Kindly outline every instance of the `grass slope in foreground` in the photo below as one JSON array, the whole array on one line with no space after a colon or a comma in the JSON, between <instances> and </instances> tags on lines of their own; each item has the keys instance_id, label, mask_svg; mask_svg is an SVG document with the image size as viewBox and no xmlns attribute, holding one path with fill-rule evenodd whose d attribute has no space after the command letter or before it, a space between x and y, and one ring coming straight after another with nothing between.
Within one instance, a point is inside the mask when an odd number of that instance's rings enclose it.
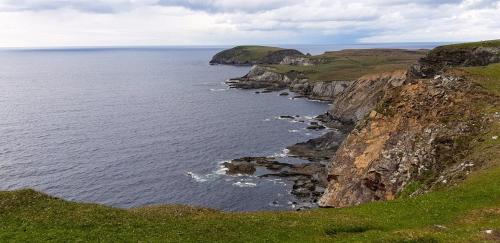
<instances>
[{"instance_id":1,"label":"grass slope in foreground","mask_svg":"<svg viewBox=\"0 0 500 243\"><path fill-rule=\"evenodd\" d=\"M93 204L69 202L30 190L7 192L0 192L0 241L85 241L206 242L218 241L222 242L307 242L324 241L347 242L372 241L387 242L461 242L500 241L500 139L492 139L500 134L500 125L497 121L489 126L480 136L473 139L472 151L468 159L475 161L481 158L485 169L474 172L467 180L456 186L413 198L406 198L388 202L377 202L349 208L333 209L319 209L302 212L263 212L233 213L183 206L159 206L130 209L119 209ZM499 92L500 72L500 64L496 64L485 67L462 68L492 95ZM485 113L493 115L500 110L497 105L478 100L473 106ZM492 229L490 234L485 232Z\"/></svg>"}]
</instances>

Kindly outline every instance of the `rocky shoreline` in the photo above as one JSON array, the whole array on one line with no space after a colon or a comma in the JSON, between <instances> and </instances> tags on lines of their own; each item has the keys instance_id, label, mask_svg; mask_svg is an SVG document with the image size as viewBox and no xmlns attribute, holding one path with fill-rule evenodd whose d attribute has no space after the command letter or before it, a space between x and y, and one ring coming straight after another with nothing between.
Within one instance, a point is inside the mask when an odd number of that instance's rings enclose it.
<instances>
[{"instance_id":1,"label":"rocky shoreline","mask_svg":"<svg viewBox=\"0 0 500 243\"><path fill-rule=\"evenodd\" d=\"M318 207L318 201L323 194L328 183L327 174L327 165L330 158L335 152L345 138L352 127L351 125L342 126L342 131L339 128L340 123L325 123L320 120L326 115L320 115L313 120L307 123L305 129L314 130L328 130L325 134L317 138L310 139L310 140L292 145L287 147L287 157L301 159L303 163L286 163L279 160L283 158L267 157L244 157L231 160L222 164L225 169L226 175L237 176L245 176L252 175L262 178L281 178L292 183L292 188L290 192L296 199L292 204L294 209L299 210L308 209ZM278 118L306 123L306 120L299 116L283 115ZM337 127L327 126L332 124L337 125Z\"/></svg>"},{"instance_id":2,"label":"rocky shoreline","mask_svg":"<svg viewBox=\"0 0 500 243\"><path fill-rule=\"evenodd\" d=\"M328 101L332 104L326 113L317 117L318 122L309 124L309 129L332 129L321 137L289 146L290 156L304 159L310 162L297 165L276 162L273 158L239 158L225 165L228 171L254 173L259 167L271 171L261 176L285 177L294 182L292 193L322 207L345 207L380 200L392 200L402 195L417 195L465 179L472 169L481 165L465 160L470 141L490 119L477 108L469 106L479 100L493 102L498 102L475 85L473 79L460 67L481 66L500 62L500 44L480 42L463 45L452 45L435 48L413 65L403 69L392 69L365 74L351 81L311 81L305 75L290 67L287 72L281 72L273 66L254 65L246 76L226 81L230 88L249 89L261 89L261 93L289 90L304 98ZM309 62L294 62L287 58L292 65L309 65ZM282 119L296 119L292 115Z\"/></svg>"},{"instance_id":3,"label":"rocky shoreline","mask_svg":"<svg viewBox=\"0 0 500 243\"><path fill-rule=\"evenodd\" d=\"M294 183L293 184L291 194L296 196L298 202L293 202L294 205L302 205L296 209L299 210L314 207L317 202L324 192L327 185L326 170L326 165L319 162L315 162L298 164L292 164L280 162L273 157L244 157L226 162L222 165L226 168L226 174L231 175L255 175L258 169L260 172L257 176L261 178L283 178Z\"/></svg>"},{"instance_id":4,"label":"rocky shoreline","mask_svg":"<svg viewBox=\"0 0 500 243\"><path fill-rule=\"evenodd\" d=\"M284 74L274 71L266 66L254 65L249 72L249 73L242 77L238 78L234 78L226 81L230 88L247 89L262 89L261 93L266 93L276 91L281 91L288 89L292 92L296 93L298 97L305 97L314 100L332 101L335 97L348 87L349 87L352 81L318 81L312 82L306 78L299 72L291 72Z\"/></svg>"},{"instance_id":5,"label":"rocky shoreline","mask_svg":"<svg viewBox=\"0 0 500 243\"><path fill-rule=\"evenodd\" d=\"M223 164L228 175L254 175L258 169L267 171L257 176L262 178L275 177L283 178L293 183L290 193L296 197L298 202L293 202L296 210L300 210L318 207L318 202L328 184L327 171L327 165L332 156L353 127L352 123L334 120L326 113L315 117L315 121L310 121L305 129L316 130L328 130L323 136L305 141L287 147L289 157L302 159L305 163L293 164L279 162L273 157L245 157L232 160ZM261 66L255 65L245 77L231 79L225 82L230 88L243 89L258 89L257 93L266 93L277 92L281 96L289 96L291 91L295 94L292 98L303 98L330 102L341 92L353 82L348 81L326 82L310 82L306 79L302 79L300 74L280 74ZM279 119L294 120L305 123L306 121L297 116L283 115Z\"/></svg>"}]
</instances>

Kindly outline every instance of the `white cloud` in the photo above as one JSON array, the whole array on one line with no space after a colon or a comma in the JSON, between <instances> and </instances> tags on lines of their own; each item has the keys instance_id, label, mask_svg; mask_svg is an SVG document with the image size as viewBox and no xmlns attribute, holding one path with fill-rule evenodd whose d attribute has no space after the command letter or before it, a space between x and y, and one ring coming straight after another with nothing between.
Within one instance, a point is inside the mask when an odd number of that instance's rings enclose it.
<instances>
[{"instance_id":1,"label":"white cloud","mask_svg":"<svg viewBox=\"0 0 500 243\"><path fill-rule=\"evenodd\" d=\"M117 45L168 45L191 44L294 43L324 43L341 41L348 42L462 41L500 38L500 0L453 0L435 1L427 0L415 1L393 0L266 0L125 0L96 0L92 1L76 0L0 0L0 46L68 46Z\"/></svg>"}]
</instances>

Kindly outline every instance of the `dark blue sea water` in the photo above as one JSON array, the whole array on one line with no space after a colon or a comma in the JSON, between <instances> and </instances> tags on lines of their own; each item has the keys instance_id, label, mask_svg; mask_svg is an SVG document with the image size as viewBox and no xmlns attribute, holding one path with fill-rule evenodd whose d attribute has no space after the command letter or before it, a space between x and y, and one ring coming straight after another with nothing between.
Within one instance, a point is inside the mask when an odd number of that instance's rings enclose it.
<instances>
[{"instance_id":1,"label":"dark blue sea water","mask_svg":"<svg viewBox=\"0 0 500 243\"><path fill-rule=\"evenodd\" d=\"M32 188L70 200L101 203L121 207L132 207L155 204L189 204L228 210L265 210L288 209L293 198L288 192L291 186L287 181L227 176L220 172L221 161L247 156L281 155L285 147L321 135L305 129L306 124L277 119L279 115L300 115L308 118L326 111L328 104L300 99L291 100L276 93L256 94L252 91L230 90L222 83L225 79L245 75L249 67L209 66L210 57L223 48L216 47L179 48L107 48L8 50L0 51L0 190ZM306 47L316 53L336 48L320 47Z\"/></svg>"}]
</instances>

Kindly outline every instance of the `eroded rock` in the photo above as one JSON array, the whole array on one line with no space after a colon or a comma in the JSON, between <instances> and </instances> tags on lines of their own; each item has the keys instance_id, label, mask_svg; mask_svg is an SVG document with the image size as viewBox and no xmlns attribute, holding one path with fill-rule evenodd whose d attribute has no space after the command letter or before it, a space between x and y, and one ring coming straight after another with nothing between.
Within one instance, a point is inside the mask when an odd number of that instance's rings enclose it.
<instances>
[{"instance_id":1,"label":"eroded rock","mask_svg":"<svg viewBox=\"0 0 500 243\"><path fill-rule=\"evenodd\" d=\"M231 175L244 174L251 175L255 174L257 166L266 169L270 172L258 176L262 178L277 177L286 179L293 182L292 190L291 193L300 198L307 201L316 202L323 192L324 188L327 184L326 175L326 169L325 165L318 163L291 164L278 162L273 157L242 157L244 158L237 159L224 163L223 166L227 168L226 174Z\"/></svg>"}]
</instances>

